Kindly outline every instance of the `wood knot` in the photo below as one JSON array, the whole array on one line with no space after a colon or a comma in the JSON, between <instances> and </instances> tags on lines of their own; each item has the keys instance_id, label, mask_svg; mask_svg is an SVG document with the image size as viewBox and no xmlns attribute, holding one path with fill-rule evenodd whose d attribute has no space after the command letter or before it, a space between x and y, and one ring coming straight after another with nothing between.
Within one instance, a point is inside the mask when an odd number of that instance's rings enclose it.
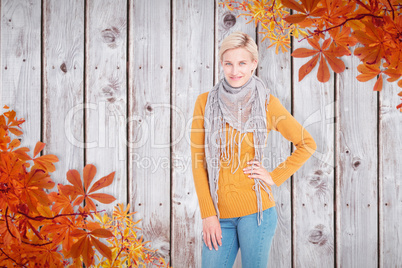
<instances>
[{"instance_id":1,"label":"wood knot","mask_svg":"<svg viewBox=\"0 0 402 268\"><path fill-rule=\"evenodd\" d=\"M67 72L67 68L65 63L62 63L60 67L60 68L65 74Z\"/></svg>"},{"instance_id":2,"label":"wood knot","mask_svg":"<svg viewBox=\"0 0 402 268\"><path fill-rule=\"evenodd\" d=\"M309 182L310 185L314 187L316 187L320 185L321 183L322 185L322 178L321 178L323 174L324 174L322 170L317 170L314 172L314 176L312 176Z\"/></svg>"},{"instance_id":3,"label":"wood knot","mask_svg":"<svg viewBox=\"0 0 402 268\"><path fill-rule=\"evenodd\" d=\"M353 160L352 165L354 170L356 170L361 164L361 159L357 157Z\"/></svg>"},{"instance_id":4,"label":"wood knot","mask_svg":"<svg viewBox=\"0 0 402 268\"><path fill-rule=\"evenodd\" d=\"M327 243L328 239L327 235L324 232L324 225L320 225L322 224L315 226L315 229L314 229L309 232L308 239L310 243L315 244L322 246Z\"/></svg>"},{"instance_id":5,"label":"wood knot","mask_svg":"<svg viewBox=\"0 0 402 268\"><path fill-rule=\"evenodd\" d=\"M225 16L224 14L223 20L223 24L226 30L227 29L228 29L232 27L236 24L236 18L233 14L229 13L228 12Z\"/></svg>"},{"instance_id":6,"label":"wood knot","mask_svg":"<svg viewBox=\"0 0 402 268\"><path fill-rule=\"evenodd\" d=\"M102 92L107 96L113 96L113 91L114 91L112 87L108 86L107 86L103 88L102 87Z\"/></svg>"},{"instance_id":7,"label":"wood knot","mask_svg":"<svg viewBox=\"0 0 402 268\"><path fill-rule=\"evenodd\" d=\"M153 110L152 106L149 104L148 103L145 107L148 112L152 112Z\"/></svg>"},{"instance_id":8,"label":"wood knot","mask_svg":"<svg viewBox=\"0 0 402 268\"><path fill-rule=\"evenodd\" d=\"M110 28L112 29L106 29L102 31L102 36L103 42L105 42L109 46L113 48L116 47L116 40L118 37L120 33L120 31L115 27Z\"/></svg>"}]
</instances>

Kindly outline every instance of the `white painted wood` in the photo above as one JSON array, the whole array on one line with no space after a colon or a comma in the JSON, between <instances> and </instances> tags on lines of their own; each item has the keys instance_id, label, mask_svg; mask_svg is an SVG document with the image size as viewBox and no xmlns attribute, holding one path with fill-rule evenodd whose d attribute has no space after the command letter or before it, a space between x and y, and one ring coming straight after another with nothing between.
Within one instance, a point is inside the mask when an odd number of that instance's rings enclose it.
<instances>
[{"instance_id":1,"label":"white painted wood","mask_svg":"<svg viewBox=\"0 0 402 268\"><path fill-rule=\"evenodd\" d=\"M216 28L215 33L216 37L215 52L215 82L217 82L224 77L224 75L219 56L219 50L223 39L229 35L234 32L239 31L243 32L249 35L256 41L256 28L254 22L247 24L248 21L242 16L239 17L240 11L236 10L230 11L226 8L219 4L220 0L216 0Z\"/></svg>"},{"instance_id":2,"label":"white painted wood","mask_svg":"<svg viewBox=\"0 0 402 268\"><path fill-rule=\"evenodd\" d=\"M378 231L377 168L377 93L372 90L374 82L360 83L354 78L359 74L356 69L359 62L355 56L344 58L347 70L339 75L337 86L337 127L336 131L337 145L337 182L336 186L337 214L337 257L337 267L378 267Z\"/></svg>"},{"instance_id":3,"label":"white painted wood","mask_svg":"<svg viewBox=\"0 0 402 268\"><path fill-rule=\"evenodd\" d=\"M33 150L37 141L41 140L41 61L40 57L41 47L41 0L2 0L0 4L1 14L1 38L0 42L1 52L1 74L0 93L1 113L5 112L2 106L6 105L17 112L17 118L25 118L26 122L22 126L23 135L18 138L22 138L22 146L25 146Z\"/></svg>"},{"instance_id":4,"label":"white painted wood","mask_svg":"<svg viewBox=\"0 0 402 268\"><path fill-rule=\"evenodd\" d=\"M44 97L43 113L44 123L44 140L47 144L46 152L57 155L60 161L56 165L56 170L53 174L54 180L58 183L67 183L66 172L70 169L76 169L82 174L84 163L84 108L83 104L84 98L84 0L67 1L47 0L44 3L44 14L43 37L44 49L43 53Z\"/></svg>"},{"instance_id":5,"label":"white painted wood","mask_svg":"<svg viewBox=\"0 0 402 268\"><path fill-rule=\"evenodd\" d=\"M175 267L201 267L202 225L198 202L194 186L191 165L190 142L190 130L195 101L199 94L208 91L213 88L214 64L214 0L201 1L195 0L173 0L173 10L172 32L173 36L172 53L172 104L174 111L172 111L172 207L171 264Z\"/></svg>"},{"instance_id":6,"label":"white painted wood","mask_svg":"<svg viewBox=\"0 0 402 268\"><path fill-rule=\"evenodd\" d=\"M94 164L97 168L97 174L102 177L116 170L115 178L113 184L107 188L105 192L113 195L118 199L113 203L127 203L127 129L126 125L127 113L126 64L127 36L127 2L123 0L108 0L103 1L87 1L86 12L86 95L86 103L87 107L85 118L86 164ZM107 204L107 211L112 210L113 206Z\"/></svg>"},{"instance_id":7,"label":"white painted wood","mask_svg":"<svg viewBox=\"0 0 402 268\"><path fill-rule=\"evenodd\" d=\"M258 71L257 75L262 79L271 91L271 94L278 98L284 107L291 112L291 78L290 50L286 53L275 54L275 47L267 48L269 44L268 40L261 41L264 35L260 34L258 36L259 58ZM272 242L269 259L268 267L280 267L282 268L291 267L292 235L292 219L291 180L289 179L279 187L272 186L272 190L275 200L278 217L278 221L275 235ZM264 158L263 165L268 171L272 171L290 155L291 149L291 143L287 140L277 131L271 131L268 137L267 147L264 153ZM262 27L258 27L260 33Z\"/></svg>"},{"instance_id":8,"label":"white painted wood","mask_svg":"<svg viewBox=\"0 0 402 268\"><path fill-rule=\"evenodd\" d=\"M309 60L309 58L293 58L293 115L312 136L317 145L317 149L313 156L293 176L292 200L293 212L293 267L334 267L334 206L333 202L334 172L334 78L333 72L328 83L320 83L316 77L318 66L299 83L298 74L299 68ZM294 50L299 47L309 47L308 43L294 40L293 45Z\"/></svg>"},{"instance_id":9,"label":"white painted wood","mask_svg":"<svg viewBox=\"0 0 402 268\"><path fill-rule=\"evenodd\" d=\"M129 131L129 163L130 171L128 179L130 194L130 202L137 213L135 218L142 219L139 225L146 240L150 240L153 249L157 249L159 254L169 261L170 245L170 169L171 165L170 150L170 117L171 113L170 100L170 31L171 27L170 20L170 2L162 0L152 1L135 0L130 2L129 16L130 20L129 27L130 45L129 92L130 96L129 117L130 126Z\"/></svg>"},{"instance_id":10,"label":"white painted wood","mask_svg":"<svg viewBox=\"0 0 402 268\"><path fill-rule=\"evenodd\" d=\"M400 134L402 131L402 115L395 107L400 103L400 99L395 94L401 90L395 83L389 83L385 81L383 89L380 93L379 126L379 168L380 198L379 202L380 216L379 226L380 234L380 254L379 267L402 267L402 226L401 222L402 218L402 184L401 180L402 176L402 163L401 159L402 143L402 138Z\"/></svg>"}]
</instances>

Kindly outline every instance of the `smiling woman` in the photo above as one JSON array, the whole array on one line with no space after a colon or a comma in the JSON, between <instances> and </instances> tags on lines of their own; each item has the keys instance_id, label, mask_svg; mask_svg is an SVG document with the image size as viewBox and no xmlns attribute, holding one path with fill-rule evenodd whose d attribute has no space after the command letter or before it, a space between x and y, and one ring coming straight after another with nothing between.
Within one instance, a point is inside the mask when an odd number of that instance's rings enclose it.
<instances>
[{"instance_id":1,"label":"smiling woman","mask_svg":"<svg viewBox=\"0 0 402 268\"><path fill-rule=\"evenodd\" d=\"M199 95L195 105L191 136L192 146L193 175L203 221L203 232L202 267L232 267L239 249L242 251L242 267L267 267L269 253L277 222L277 213L271 189L272 184L279 186L301 167L316 149L316 144L311 136L281 104L259 78L253 75L258 63L258 51L255 42L246 34L236 31L223 40L219 54L225 76L211 91ZM296 151L270 173L261 164L268 135L271 129L278 131L296 146Z\"/></svg>"},{"instance_id":2,"label":"smiling woman","mask_svg":"<svg viewBox=\"0 0 402 268\"><path fill-rule=\"evenodd\" d=\"M224 73L228 83L233 87L240 87L246 83L251 77L253 72L257 65L257 60L252 58L252 56L248 50L244 48L240 47L239 48L231 49L227 50L223 55L222 65L223 67Z\"/></svg>"}]
</instances>

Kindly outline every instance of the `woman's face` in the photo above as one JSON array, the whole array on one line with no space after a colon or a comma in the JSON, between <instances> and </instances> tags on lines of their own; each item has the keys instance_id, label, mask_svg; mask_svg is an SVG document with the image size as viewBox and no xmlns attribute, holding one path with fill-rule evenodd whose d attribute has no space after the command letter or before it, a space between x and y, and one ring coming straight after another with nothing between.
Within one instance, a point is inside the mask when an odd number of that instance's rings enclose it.
<instances>
[{"instance_id":1,"label":"woman's face","mask_svg":"<svg viewBox=\"0 0 402 268\"><path fill-rule=\"evenodd\" d=\"M233 87L240 87L244 85L248 81L252 75L252 71L256 68L257 64L257 60L253 60L251 53L244 48L237 48L233 49L229 49L223 54L221 63L222 65L226 80Z\"/></svg>"}]
</instances>

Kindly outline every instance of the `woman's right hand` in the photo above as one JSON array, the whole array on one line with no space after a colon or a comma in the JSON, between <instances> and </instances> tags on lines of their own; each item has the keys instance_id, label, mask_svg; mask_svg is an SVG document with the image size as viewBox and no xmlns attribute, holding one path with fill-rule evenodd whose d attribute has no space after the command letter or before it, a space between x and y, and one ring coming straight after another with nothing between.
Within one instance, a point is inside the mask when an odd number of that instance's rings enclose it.
<instances>
[{"instance_id":1,"label":"woman's right hand","mask_svg":"<svg viewBox=\"0 0 402 268\"><path fill-rule=\"evenodd\" d=\"M216 251L217 249L218 251L218 245L221 246L222 244L222 240L221 242L222 237L222 233L219 221L217 217L218 216L212 216L205 218L202 220L203 226L203 238L204 242L209 249L212 250L212 244Z\"/></svg>"}]
</instances>

